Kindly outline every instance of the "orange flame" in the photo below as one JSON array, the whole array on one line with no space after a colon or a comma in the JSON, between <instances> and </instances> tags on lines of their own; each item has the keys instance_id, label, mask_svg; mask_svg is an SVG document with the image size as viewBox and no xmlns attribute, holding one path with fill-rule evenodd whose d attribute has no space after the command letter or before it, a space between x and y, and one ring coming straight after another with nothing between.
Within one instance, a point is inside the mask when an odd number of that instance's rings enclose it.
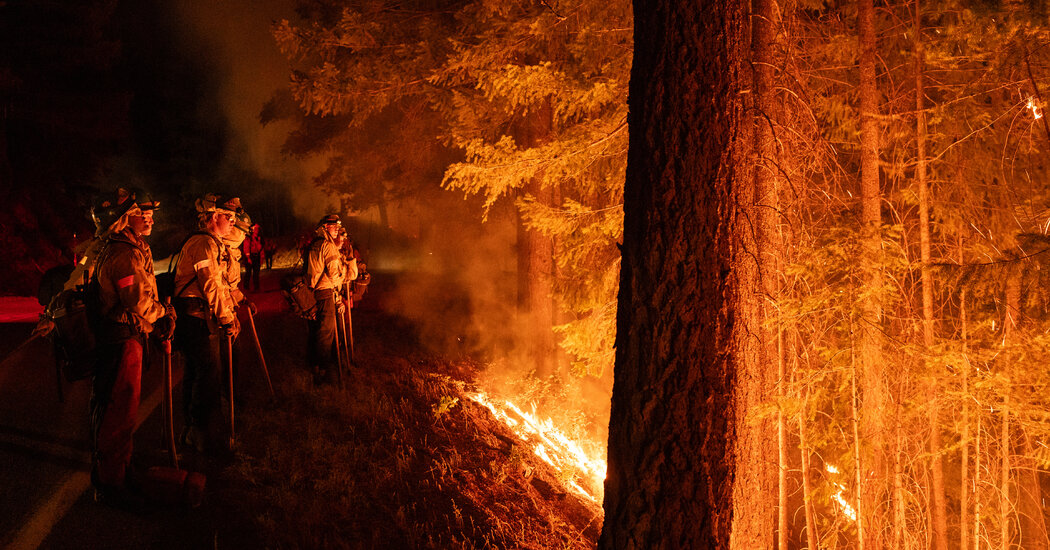
<instances>
[{"instance_id":1,"label":"orange flame","mask_svg":"<svg viewBox=\"0 0 1050 550\"><path fill-rule=\"evenodd\" d=\"M579 471L593 490L589 490L573 479L568 482L570 488L592 501L599 502L607 471L607 464L605 460L589 456L580 444L570 439L554 426L551 418L540 421L534 412L526 412L509 400L503 400L502 404L498 404L483 392L467 394L470 399L489 409L495 417L506 424L523 441L531 444L534 438L540 440L534 444L533 451L537 456L562 473Z\"/></svg>"}]
</instances>

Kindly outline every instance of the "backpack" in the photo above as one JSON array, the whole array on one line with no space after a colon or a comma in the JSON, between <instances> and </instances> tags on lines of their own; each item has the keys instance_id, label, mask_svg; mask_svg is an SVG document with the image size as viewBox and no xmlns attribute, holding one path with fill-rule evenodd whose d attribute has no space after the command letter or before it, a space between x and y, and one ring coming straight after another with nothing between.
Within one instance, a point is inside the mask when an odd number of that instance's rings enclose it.
<instances>
[{"instance_id":1,"label":"backpack","mask_svg":"<svg viewBox=\"0 0 1050 550\"><path fill-rule=\"evenodd\" d=\"M99 296L99 286L96 278L92 276L83 283L72 288L62 290L52 298L45 311L45 317L53 323L54 329L49 335L60 370L67 381L71 382L88 378L94 374L98 358L98 354L95 331L101 321L101 304Z\"/></svg>"},{"instance_id":2,"label":"backpack","mask_svg":"<svg viewBox=\"0 0 1050 550\"><path fill-rule=\"evenodd\" d=\"M354 280L352 288L353 288L353 300L355 303L361 301L368 289L368 286L371 281L371 274L366 271L362 270L359 274L358 278Z\"/></svg>"},{"instance_id":3,"label":"backpack","mask_svg":"<svg viewBox=\"0 0 1050 550\"><path fill-rule=\"evenodd\" d=\"M160 301L164 302L168 299L174 299L193 283L196 279L192 278L189 282L176 292L175 285L175 278L178 259L181 258L182 251L188 241L195 235L206 235L210 237L222 246L225 246L212 235L203 231L194 231L187 236L182 242L178 248L178 252L170 256L168 268L166 272L155 275L156 284Z\"/></svg>"},{"instance_id":4,"label":"backpack","mask_svg":"<svg viewBox=\"0 0 1050 550\"><path fill-rule=\"evenodd\" d=\"M316 316L316 302L313 291L306 282L306 273L309 252L314 245L323 238L315 237L307 246L300 251L300 260L302 264L302 271L291 273L282 277L280 283L282 294L288 303L291 310L300 317L307 320L314 320Z\"/></svg>"},{"instance_id":5,"label":"backpack","mask_svg":"<svg viewBox=\"0 0 1050 550\"><path fill-rule=\"evenodd\" d=\"M313 290L308 287L305 275L301 273L291 273L283 277L280 282L282 292L292 311L302 318L309 320L314 320L316 316L316 299L315 301Z\"/></svg>"}]
</instances>

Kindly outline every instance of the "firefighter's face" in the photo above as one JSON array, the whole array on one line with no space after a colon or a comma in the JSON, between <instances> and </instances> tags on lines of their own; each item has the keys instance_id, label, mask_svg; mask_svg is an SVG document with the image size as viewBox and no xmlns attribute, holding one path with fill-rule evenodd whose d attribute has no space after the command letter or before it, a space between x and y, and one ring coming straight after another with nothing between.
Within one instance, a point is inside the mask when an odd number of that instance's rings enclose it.
<instances>
[{"instance_id":1,"label":"firefighter's face","mask_svg":"<svg viewBox=\"0 0 1050 550\"><path fill-rule=\"evenodd\" d=\"M211 229L218 237L222 238L228 236L233 226L233 221L234 215L231 213L219 211L214 213L211 218L210 223Z\"/></svg>"},{"instance_id":2,"label":"firefighter's face","mask_svg":"<svg viewBox=\"0 0 1050 550\"><path fill-rule=\"evenodd\" d=\"M129 225L136 234L140 236L147 236L151 234L154 223L152 210L147 210L145 211L138 211L128 217L128 221Z\"/></svg>"}]
</instances>

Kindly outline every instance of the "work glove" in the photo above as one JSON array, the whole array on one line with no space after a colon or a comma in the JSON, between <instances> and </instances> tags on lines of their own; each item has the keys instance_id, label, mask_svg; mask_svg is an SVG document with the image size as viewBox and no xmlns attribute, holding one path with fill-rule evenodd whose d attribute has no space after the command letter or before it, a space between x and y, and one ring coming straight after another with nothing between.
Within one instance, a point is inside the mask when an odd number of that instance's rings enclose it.
<instances>
[{"instance_id":1,"label":"work glove","mask_svg":"<svg viewBox=\"0 0 1050 550\"><path fill-rule=\"evenodd\" d=\"M235 317L232 322L220 325L221 332L224 336L228 336L233 339L236 339L239 334L240 330L240 323Z\"/></svg>"},{"instance_id":2,"label":"work glove","mask_svg":"<svg viewBox=\"0 0 1050 550\"><path fill-rule=\"evenodd\" d=\"M165 312L165 316L170 318L173 324L177 319L177 317L175 309L173 305L169 303L165 303L164 306Z\"/></svg>"},{"instance_id":3,"label":"work glove","mask_svg":"<svg viewBox=\"0 0 1050 550\"><path fill-rule=\"evenodd\" d=\"M239 306L246 306L253 316L257 313L257 309L256 305L252 302L246 299L245 299L240 302Z\"/></svg>"},{"instance_id":4,"label":"work glove","mask_svg":"<svg viewBox=\"0 0 1050 550\"><path fill-rule=\"evenodd\" d=\"M153 325L153 333L155 337L161 341L168 341L173 338L175 329L175 322L173 316L164 316L157 320Z\"/></svg>"}]
</instances>

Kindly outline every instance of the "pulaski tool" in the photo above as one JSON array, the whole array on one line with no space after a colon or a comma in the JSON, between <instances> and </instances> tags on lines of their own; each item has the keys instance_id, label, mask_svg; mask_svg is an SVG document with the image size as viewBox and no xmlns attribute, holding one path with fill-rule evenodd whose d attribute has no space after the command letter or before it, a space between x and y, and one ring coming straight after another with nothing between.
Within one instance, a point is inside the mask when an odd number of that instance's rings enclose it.
<instances>
[{"instance_id":1,"label":"pulaski tool","mask_svg":"<svg viewBox=\"0 0 1050 550\"><path fill-rule=\"evenodd\" d=\"M254 321L254 316L250 307L248 309L248 317L256 349L259 355L261 366L267 381L271 397L275 395L265 359Z\"/></svg>"},{"instance_id":2,"label":"pulaski tool","mask_svg":"<svg viewBox=\"0 0 1050 550\"><path fill-rule=\"evenodd\" d=\"M147 497L156 502L171 505L199 506L203 500L206 477L198 472L191 472L179 468L177 449L175 445L172 388L172 356L171 335L169 334L161 341L164 354L162 378L164 385L163 405L165 438L172 465L168 467L162 466L155 466L148 469L142 483ZM169 298L166 302L171 303Z\"/></svg>"}]
</instances>

